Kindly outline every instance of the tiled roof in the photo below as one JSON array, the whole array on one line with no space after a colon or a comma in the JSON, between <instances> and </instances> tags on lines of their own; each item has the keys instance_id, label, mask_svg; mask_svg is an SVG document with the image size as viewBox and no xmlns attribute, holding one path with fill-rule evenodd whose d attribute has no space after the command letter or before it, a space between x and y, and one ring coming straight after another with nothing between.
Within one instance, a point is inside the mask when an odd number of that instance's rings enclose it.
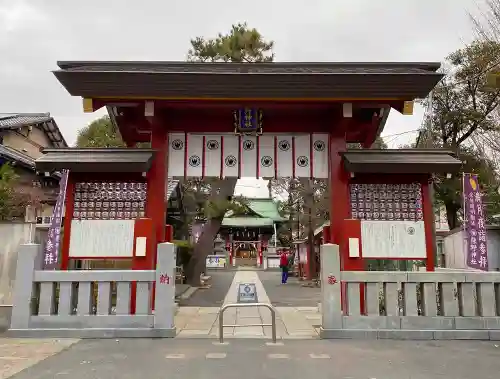
<instances>
[{"instance_id":1,"label":"tiled roof","mask_svg":"<svg viewBox=\"0 0 500 379\"><path fill-rule=\"evenodd\" d=\"M45 122L50 121L52 118L49 113L42 113L40 114L0 114L0 128L10 128L30 125Z\"/></svg>"},{"instance_id":2,"label":"tiled roof","mask_svg":"<svg viewBox=\"0 0 500 379\"><path fill-rule=\"evenodd\" d=\"M117 149L105 148L92 149L86 148L69 148L65 149L44 149L44 155L35 161L37 170L44 172L59 171L66 169L75 172L146 172L149 170L155 151L151 149L145 149L115 148Z\"/></svg>"},{"instance_id":3,"label":"tiled roof","mask_svg":"<svg viewBox=\"0 0 500 379\"><path fill-rule=\"evenodd\" d=\"M268 198L262 199L248 199L248 205L251 210L256 213L260 216L264 218L269 218L275 221L281 221L286 220L282 217L281 217L278 211L277 205L272 199Z\"/></svg>"},{"instance_id":4,"label":"tiled roof","mask_svg":"<svg viewBox=\"0 0 500 379\"><path fill-rule=\"evenodd\" d=\"M17 162L28 168L35 169L35 160L29 156L9 147L2 145L0 145L0 156L2 156L8 159L8 160Z\"/></svg>"},{"instance_id":5,"label":"tiled roof","mask_svg":"<svg viewBox=\"0 0 500 379\"><path fill-rule=\"evenodd\" d=\"M458 171L462 167L462 162L456 158L451 151L435 149L388 149L384 150L366 149L358 149L340 153L343 157L345 167L347 171L355 173L379 173L402 174L408 173L417 174L446 173L453 173Z\"/></svg>"},{"instance_id":6,"label":"tiled roof","mask_svg":"<svg viewBox=\"0 0 500 379\"><path fill-rule=\"evenodd\" d=\"M440 68L440 63L407 63L403 62L385 63L364 62L350 63L211 63L176 62L58 62L60 69L53 73L71 95L86 97L111 97L115 98L132 97L160 97L176 99L190 98L207 99L250 98L254 99L269 98L303 99L307 98L324 99L357 99L390 98L411 100L425 97L439 81L444 76L436 71Z\"/></svg>"},{"instance_id":7,"label":"tiled roof","mask_svg":"<svg viewBox=\"0 0 500 379\"><path fill-rule=\"evenodd\" d=\"M264 74L341 74L345 73L378 74L385 74L389 73L398 74L435 72L440 67L440 63L382 62L282 62L258 63L246 63L192 62L132 61L115 62L110 61L58 62L58 66L63 70L71 72L133 72L156 73L212 73L217 74L224 73L247 74L255 73Z\"/></svg>"},{"instance_id":8,"label":"tiled roof","mask_svg":"<svg viewBox=\"0 0 500 379\"><path fill-rule=\"evenodd\" d=\"M41 128L46 134L49 139L54 145L54 147L66 147L68 146L55 121L50 115L50 113L0 113L0 129L15 129L20 127L40 124Z\"/></svg>"}]
</instances>

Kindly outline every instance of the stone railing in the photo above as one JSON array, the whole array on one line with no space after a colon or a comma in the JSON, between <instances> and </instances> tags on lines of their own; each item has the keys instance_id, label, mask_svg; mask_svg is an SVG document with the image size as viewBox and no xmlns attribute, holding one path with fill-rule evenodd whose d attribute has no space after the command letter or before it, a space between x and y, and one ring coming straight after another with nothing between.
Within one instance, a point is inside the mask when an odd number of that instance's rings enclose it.
<instances>
[{"instance_id":1,"label":"stone railing","mask_svg":"<svg viewBox=\"0 0 500 379\"><path fill-rule=\"evenodd\" d=\"M39 337L114 338L121 337L174 337L176 333L174 323L175 301L175 258L174 245L169 243L158 244L157 265L156 270L95 270L53 271L37 270L40 254L40 244L21 245L18 258L14 291L11 324L8 332L10 336ZM154 295L154 312L151 302Z\"/></svg>"},{"instance_id":2,"label":"stone railing","mask_svg":"<svg viewBox=\"0 0 500 379\"><path fill-rule=\"evenodd\" d=\"M338 245L327 244L322 246L321 256L322 278L322 323L321 334L322 338L370 338L425 339L467 339L500 340L500 273L490 272L340 272ZM346 298L341 300L341 293Z\"/></svg>"}]
</instances>

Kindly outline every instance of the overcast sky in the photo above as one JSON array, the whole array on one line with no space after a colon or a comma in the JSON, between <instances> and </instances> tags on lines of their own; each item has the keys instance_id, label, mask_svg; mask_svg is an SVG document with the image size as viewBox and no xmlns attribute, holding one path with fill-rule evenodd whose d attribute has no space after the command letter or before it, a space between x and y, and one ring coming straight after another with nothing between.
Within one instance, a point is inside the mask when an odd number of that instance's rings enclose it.
<instances>
[{"instance_id":1,"label":"overcast sky","mask_svg":"<svg viewBox=\"0 0 500 379\"><path fill-rule=\"evenodd\" d=\"M256 0L248 2L229 0L169 0L91 0L81 1L55 0L0 0L0 113L23 112L50 112L56 120L68 142L73 145L77 130L104 113L84 114L80 99L69 96L52 74L58 60L184 60L189 46L189 39L198 36L211 37L228 30L232 23L247 21L251 27L255 27L268 39L274 40L277 61L442 61L446 55L472 39L471 25L466 12L476 10L482 0ZM423 110L417 109L414 116L403 116L393 110L384 131L391 148L407 142L412 133L393 136L419 128Z\"/></svg>"}]
</instances>

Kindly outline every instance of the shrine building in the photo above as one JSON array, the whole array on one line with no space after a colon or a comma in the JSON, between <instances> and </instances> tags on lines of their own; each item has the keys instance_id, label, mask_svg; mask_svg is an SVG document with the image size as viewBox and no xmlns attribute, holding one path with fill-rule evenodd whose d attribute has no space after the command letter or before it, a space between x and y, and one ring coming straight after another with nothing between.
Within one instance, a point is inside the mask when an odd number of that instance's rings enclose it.
<instances>
[{"instance_id":1,"label":"shrine building","mask_svg":"<svg viewBox=\"0 0 500 379\"><path fill-rule=\"evenodd\" d=\"M263 260L270 240L272 236L281 226L287 220L280 216L276 203L270 198L258 198L253 199L248 199L248 204L245 205L246 211L242 214L232 214L232 212L228 212L223 220L220 232L223 237L226 241L229 265L234 266L244 265L249 266L263 266Z\"/></svg>"},{"instance_id":2,"label":"shrine building","mask_svg":"<svg viewBox=\"0 0 500 379\"><path fill-rule=\"evenodd\" d=\"M128 147L121 149L47 149L36 162L37 170L45 173L69 169L61 267L66 270L71 259L129 259L134 269L152 269L155 264L157 243L172 240L171 229L166 223L168 178L272 178L279 177L316 178L328 181L330 192L330 226L323 231L323 241L340 245L342 270L364 270L363 259L421 259L426 261L427 270L434 270L434 217L431 191L432 173L456 173L462 164L450 152L441 150L347 150L346 143L360 143L368 149L382 131L390 112L412 114L414 99L425 98L442 77L437 63L249 63L135 62L60 62L54 74L70 95L82 98L83 112L94 112L105 107ZM239 224L239 230L268 235L268 230L248 219L247 225ZM135 148L138 142L150 143L150 148ZM224 232L232 225L223 225Z\"/></svg>"}]
</instances>

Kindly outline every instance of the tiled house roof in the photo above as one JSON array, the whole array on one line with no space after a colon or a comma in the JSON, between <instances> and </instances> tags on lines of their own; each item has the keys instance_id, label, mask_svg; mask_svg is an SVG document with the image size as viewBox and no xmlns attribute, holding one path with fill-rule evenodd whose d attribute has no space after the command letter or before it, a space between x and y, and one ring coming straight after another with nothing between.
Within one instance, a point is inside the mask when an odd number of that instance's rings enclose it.
<instances>
[{"instance_id":1,"label":"tiled house roof","mask_svg":"<svg viewBox=\"0 0 500 379\"><path fill-rule=\"evenodd\" d=\"M53 147L68 147L68 145L61 133L53 117L50 116L50 113L0 113L0 129L10 129L10 130L25 126L39 125L53 144Z\"/></svg>"}]
</instances>

